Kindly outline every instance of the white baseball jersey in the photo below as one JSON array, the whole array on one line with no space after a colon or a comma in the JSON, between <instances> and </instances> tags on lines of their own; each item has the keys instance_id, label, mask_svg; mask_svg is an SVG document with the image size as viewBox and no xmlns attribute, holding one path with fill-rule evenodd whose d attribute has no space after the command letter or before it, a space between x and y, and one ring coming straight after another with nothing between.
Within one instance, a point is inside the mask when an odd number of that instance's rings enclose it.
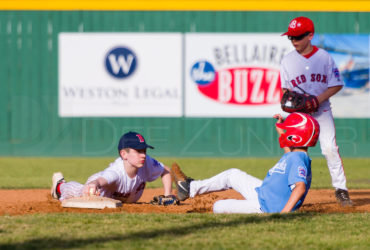
<instances>
[{"instance_id":1,"label":"white baseball jersey","mask_svg":"<svg viewBox=\"0 0 370 250\"><path fill-rule=\"evenodd\" d=\"M282 59L280 72L281 82L281 87L283 88L290 89L297 92L302 93L301 88L309 94L317 96L324 92L329 87L343 85L339 72L332 58L329 53L322 49L315 47L313 53L307 58L301 55L295 50L289 53ZM330 109L330 102L328 100L320 104L320 110Z\"/></svg>"},{"instance_id":2,"label":"white baseball jersey","mask_svg":"<svg viewBox=\"0 0 370 250\"><path fill-rule=\"evenodd\" d=\"M281 87L302 93L299 88L303 89L306 93L317 96L326 91L328 87L341 86L343 85L339 72L331 56L324 50L314 46L313 52L306 56L302 56L295 50L289 53L282 59L280 72L281 82ZM312 114L320 124L320 133L319 138L322 154L326 157L327 163L332 180L333 187L347 190L346 183L346 178L344 174L343 166L336 142L336 136L334 122L329 99L320 104L318 111Z\"/></svg>"},{"instance_id":3,"label":"white baseball jersey","mask_svg":"<svg viewBox=\"0 0 370 250\"><path fill-rule=\"evenodd\" d=\"M108 181L108 186L103 188L100 190L101 196L108 197L121 200L128 203L135 202L140 198L142 194L145 187L145 182L150 182L155 180L163 173L164 169L163 164L154 159L147 155L146 160L144 166L138 169L138 173L135 177L131 179L127 174L124 168L124 164L123 160L119 157L104 170L90 177L87 182L88 183L100 177L102 177Z\"/></svg>"},{"instance_id":4,"label":"white baseball jersey","mask_svg":"<svg viewBox=\"0 0 370 250\"><path fill-rule=\"evenodd\" d=\"M100 189L100 196L118 199L124 202L129 203L136 202L141 196L145 187L146 182L150 182L155 180L160 177L164 170L164 165L153 158L147 155L144 166L138 169L138 173L134 178L130 178L127 174L124 168L124 161L119 157L104 170L95 174L88 178L86 184L100 177L102 177L108 181L108 185ZM61 195L60 201L61 200L69 198L82 196L83 185L79 183L71 181L60 185Z\"/></svg>"}]
</instances>

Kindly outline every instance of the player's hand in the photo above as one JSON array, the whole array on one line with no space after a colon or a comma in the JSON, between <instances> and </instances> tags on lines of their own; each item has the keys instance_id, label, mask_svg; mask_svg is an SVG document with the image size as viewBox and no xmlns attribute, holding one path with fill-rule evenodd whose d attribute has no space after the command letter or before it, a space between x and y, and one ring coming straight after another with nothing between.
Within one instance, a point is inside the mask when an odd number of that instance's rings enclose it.
<instances>
[{"instance_id":1,"label":"player's hand","mask_svg":"<svg viewBox=\"0 0 370 250\"><path fill-rule=\"evenodd\" d=\"M85 196L100 195L98 188L97 182L96 184L93 180L93 182L91 182L85 185L83 191L83 195Z\"/></svg>"},{"instance_id":2,"label":"player's hand","mask_svg":"<svg viewBox=\"0 0 370 250\"><path fill-rule=\"evenodd\" d=\"M282 116L280 115L282 114L276 114L272 117L275 119L277 119L277 123L282 123L284 120Z\"/></svg>"},{"instance_id":3,"label":"player's hand","mask_svg":"<svg viewBox=\"0 0 370 250\"><path fill-rule=\"evenodd\" d=\"M272 117L275 119L277 119L277 122L275 123L282 123L284 122L284 118L279 114L276 114ZM279 135L279 136L284 133L284 130L280 128L276 127L277 132Z\"/></svg>"}]
</instances>

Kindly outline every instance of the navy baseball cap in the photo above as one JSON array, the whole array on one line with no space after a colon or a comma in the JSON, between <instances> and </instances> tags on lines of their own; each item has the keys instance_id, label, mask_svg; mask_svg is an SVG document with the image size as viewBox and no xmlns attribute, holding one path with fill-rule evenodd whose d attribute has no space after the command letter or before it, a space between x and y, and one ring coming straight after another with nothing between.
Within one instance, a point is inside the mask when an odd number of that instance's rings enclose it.
<instances>
[{"instance_id":1,"label":"navy baseball cap","mask_svg":"<svg viewBox=\"0 0 370 250\"><path fill-rule=\"evenodd\" d=\"M134 132L130 131L130 132L124 134L120 139L118 145L118 151L119 151L125 148L142 149L150 148L153 149L155 148L147 144L144 138L141 134Z\"/></svg>"}]
</instances>

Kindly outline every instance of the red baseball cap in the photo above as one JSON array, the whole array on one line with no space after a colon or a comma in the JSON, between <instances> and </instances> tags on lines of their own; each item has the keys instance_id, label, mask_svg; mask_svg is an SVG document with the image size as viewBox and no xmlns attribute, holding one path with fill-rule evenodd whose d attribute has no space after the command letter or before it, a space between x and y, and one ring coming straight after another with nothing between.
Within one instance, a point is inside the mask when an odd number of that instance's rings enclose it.
<instances>
[{"instance_id":1,"label":"red baseball cap","mask_svg":"<svg viewBox=\"0 0 370 250\"><path fill-rule=\"evenodd\" d=\"M301 16L303 17L298 17L293 19L289 24L288 31L283 34L282 35L282 36L286 35L291 36L299 36L307 32L315 33L314 32L314 25L311 19Z\"/></svg>"}]
</instances>

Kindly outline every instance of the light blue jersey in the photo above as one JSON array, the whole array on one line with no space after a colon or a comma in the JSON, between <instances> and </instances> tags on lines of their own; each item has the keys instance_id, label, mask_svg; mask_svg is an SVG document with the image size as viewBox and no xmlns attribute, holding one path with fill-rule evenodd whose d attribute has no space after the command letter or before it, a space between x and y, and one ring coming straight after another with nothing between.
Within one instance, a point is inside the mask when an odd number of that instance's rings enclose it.
<instances>
[{"instance_id":1,"label":"light blue jersey","mask_svg":"<svg viewBox=\"0 0 370 250\"><path fill-rule=\"evenodd\" d=\"M289 199L293 189L295 187L295 183L300 182L304 182L306 186L306 192L297 203L294 207L292 211L294 211L302 205L311 184L312 175L311 170L311 160L306 152L289 152L284 154L277 164L272 168L270 169L261 186L256 188L260 205L263 212L271 213L280 212L284 207Z\"/></svg>"}]
</instances>

